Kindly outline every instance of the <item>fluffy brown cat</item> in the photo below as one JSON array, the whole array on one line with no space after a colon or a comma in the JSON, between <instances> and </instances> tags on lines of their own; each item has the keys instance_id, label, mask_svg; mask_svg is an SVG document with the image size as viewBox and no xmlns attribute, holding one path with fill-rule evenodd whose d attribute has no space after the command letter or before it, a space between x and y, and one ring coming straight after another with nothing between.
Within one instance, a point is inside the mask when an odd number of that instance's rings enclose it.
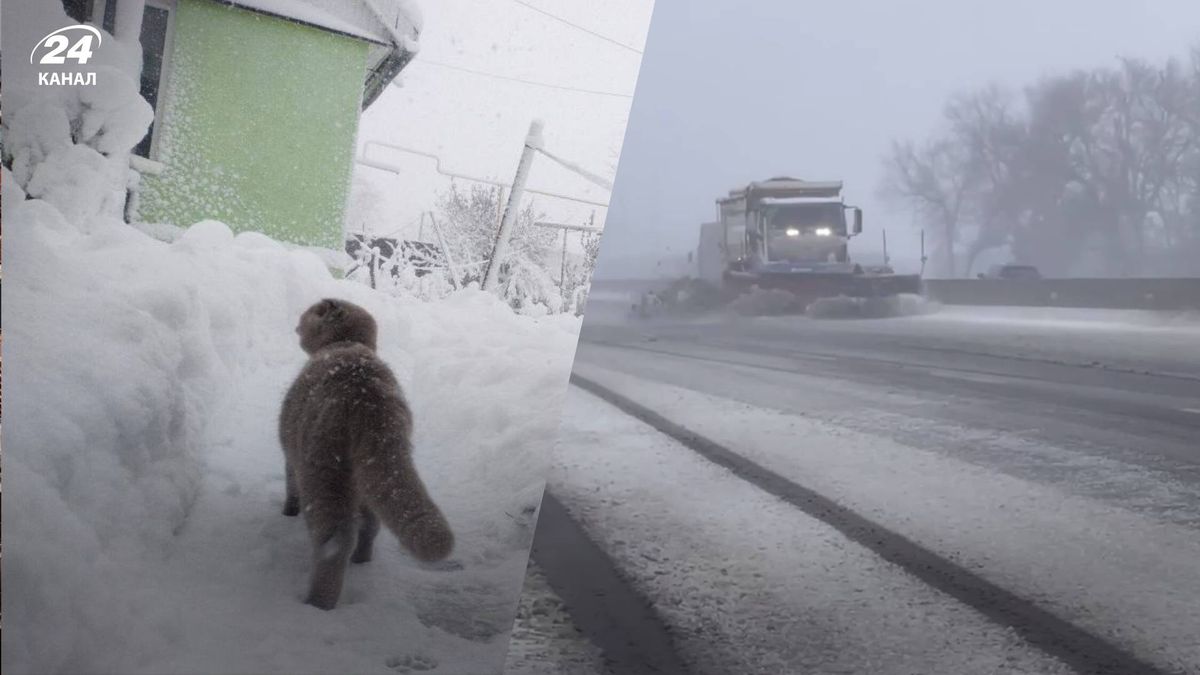
<instances>
[{"instance_id":1,"label":"fluffy brown cat","mask_svg":"<svg viewBox=\"0 0 1200 675\"><path fill-rule=\"evenodd\" d=\"M411 456L412 413L390 368L376 354L376 322L367 310L343 300L323 299L304 312L296 329L302 349L311 356L284 398L280 419L280 439L285 454L287 491L283 513L290 516L304 513L313 546L313 568L307 602L321 609L333 609L340 597L347 561L361 563L371 560L373 542L382 522L419 561L438 561L450 555L455 540L446 519L430 497L413 464Z\"/></svg>"}]
</instances>

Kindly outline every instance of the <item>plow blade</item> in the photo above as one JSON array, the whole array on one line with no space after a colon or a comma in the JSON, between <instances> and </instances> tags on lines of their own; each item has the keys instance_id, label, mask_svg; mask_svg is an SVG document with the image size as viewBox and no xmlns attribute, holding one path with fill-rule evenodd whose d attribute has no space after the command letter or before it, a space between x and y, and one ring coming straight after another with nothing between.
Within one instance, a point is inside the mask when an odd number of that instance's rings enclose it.
<instances>
[{"instance_id":1,"label":"plow blade","mask_svg":"<svg viewBox=\"0 0 1200 675\"><path fill-rule=\"evenodd\" d=\"M858 298L886 298L904 294L921 294L921 278L917 275L822 273L789 273L785 274L730 274L726 279L726 285L735 296L749 292L755 287L764 290L782 290L796 296L797 300L806 305L820 299L841 297Z\"/></svg>"}]
</instances>

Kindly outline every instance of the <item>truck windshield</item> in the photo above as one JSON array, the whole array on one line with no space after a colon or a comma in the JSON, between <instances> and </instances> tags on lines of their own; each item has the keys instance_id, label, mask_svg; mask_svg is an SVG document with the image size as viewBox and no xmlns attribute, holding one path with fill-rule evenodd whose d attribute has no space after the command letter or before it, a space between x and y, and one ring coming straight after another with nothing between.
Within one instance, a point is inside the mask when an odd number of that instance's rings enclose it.
<instances>
[{"instance_id":1,"label":"truck windshield","mask_svg":"<svg viewBox=\"0 0 1200 675\"><path fill-rule=\"evenodd\" d=\"M840 203L821 203L817 204L800 204L769 207L764 212L767 229L774 235L792 229L803 235L811 235L820 229L828 229L828 235L844 236L846 232L845 210Z\"/></svg>"},{"instance_id":2,"label":"truck windshield","mask_svg":"<svg viewBox=\"0 0 1200 675\"><path fill-rule=\"evenodd\" d=\"M846 244L846 226L844 208L840 203L816 203L772 206L763 211L767 259L772 261L805 262L838 262L844 260Z\"/></svg>"}]
</instances>

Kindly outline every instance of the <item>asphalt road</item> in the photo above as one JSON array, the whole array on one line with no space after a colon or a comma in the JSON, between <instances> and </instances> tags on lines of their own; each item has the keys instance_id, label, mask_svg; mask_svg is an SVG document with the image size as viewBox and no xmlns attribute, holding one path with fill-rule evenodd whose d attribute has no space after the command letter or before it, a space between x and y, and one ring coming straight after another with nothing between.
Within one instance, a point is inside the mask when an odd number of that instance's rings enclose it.
<instances>
[{"instance_id":1,"label":"asphalt road","mask_svg":"<svg viewBox=\"0 0 1200 675\"><path fill-rule=\"evenodd\" d=\"M956 308L932 315L870 320L817 320L800 317L714 318L623 323L595 321L585 324L576 362L604 363L607 367L763 407L836 416L837 423L906 440L1021 477L1122 501L1200 526L1200 328L1095 322L1013 321L1011 311L994 320L996 312ZM937 434L938 422L1071 450L1090 457L1154 472L1179 489L1182 502L1116 493L1095 473L1082 474L1036 453L999 452L975 440ZM828 397L788 396L788 390L811 389L814 379L833 383ZM912 421L898 429L891 415L902 416Z\"/></svg>"},{"instance_id":2,"label":"asphalt road","mask_svg":"<svg viewBox=\"0 0 1200 675\"><path fill-rule=\"evenodd\" d=\"M735 475L739 461L752 467L739 477L804 509L804 499L828 500L828 506L806 512L849 533L823 514L831 509L880 529L858 541L894 565L940 564L986 589L962 594L931 584L995 622L1006 622L989 601L1035 613L1024 639L1077 672L1102 672L1096 661L1072 658L1071 652L1110 649L1123 668L1161 668L1160 672L1200 672L1200 625L1200 576L1185 563L1200 546L1200 327L1150 316L955 309L931 315L872 320L815 320L802 317L738 318L729 316L625 322L608 320L590 307L576 359L577 374L607 373L610 392L636 381L634 402L667 426L675 426L730 455ZM808 420L898 448L900 468L905 450L973 468L981 484L1028 486L1031 495L1051 495L1022 513L1019 492L1007 521L991 520L969 496L926 493L943 508L961 507L962 522L940 529L931 521L944 515L917 501L873 502L879 490L841 478L821 483L819 463L794 464L754 434L762 430L708 421L690 404L661 405L672 392L688 392L760 411ZM576 519L574 537L587 533L603 547L600 508L583 488L569 485L578 468L552 476L549 486ZM614 556L602 564L617 570L616 580L655 606L654 587ZM872 547L878 533L915 548L899 556ZM610 610L584 593L571 596L579 615ZM1071 539L1071 554L1043 549L1058 528ZM546 576L566 587L573 582L550 562ZM986 541L988 527L996 527L995 539L1009 545ZM540 533L543 548L555 545Z\"/></svg>"}]
</instances>

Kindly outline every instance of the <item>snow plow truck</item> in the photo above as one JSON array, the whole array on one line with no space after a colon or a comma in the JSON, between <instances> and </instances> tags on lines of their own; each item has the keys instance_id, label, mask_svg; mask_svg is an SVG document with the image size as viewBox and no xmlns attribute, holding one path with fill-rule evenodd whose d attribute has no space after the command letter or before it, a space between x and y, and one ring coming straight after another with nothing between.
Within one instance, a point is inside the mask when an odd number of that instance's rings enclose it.
<instances>
[{"instance_id":1,"label":"snow plow truck","mask_svg":"<svg viewBox=\"0 0 1200 675\"><path fill-rule=\"evenodd\" d=\"M849 240L862 232L862 209L843 203L841 181L817 182L779 177L738 187L716 201L718 221L702 224L697 263L698 277L719 288L726 298L735 298L757 287L762 290L779 289L792 293L804 306L823 298L887 298L906 293L921 293L920 275L896 275L890 267L859 265L849 258Z\"/></svg>"}]
</instances>

